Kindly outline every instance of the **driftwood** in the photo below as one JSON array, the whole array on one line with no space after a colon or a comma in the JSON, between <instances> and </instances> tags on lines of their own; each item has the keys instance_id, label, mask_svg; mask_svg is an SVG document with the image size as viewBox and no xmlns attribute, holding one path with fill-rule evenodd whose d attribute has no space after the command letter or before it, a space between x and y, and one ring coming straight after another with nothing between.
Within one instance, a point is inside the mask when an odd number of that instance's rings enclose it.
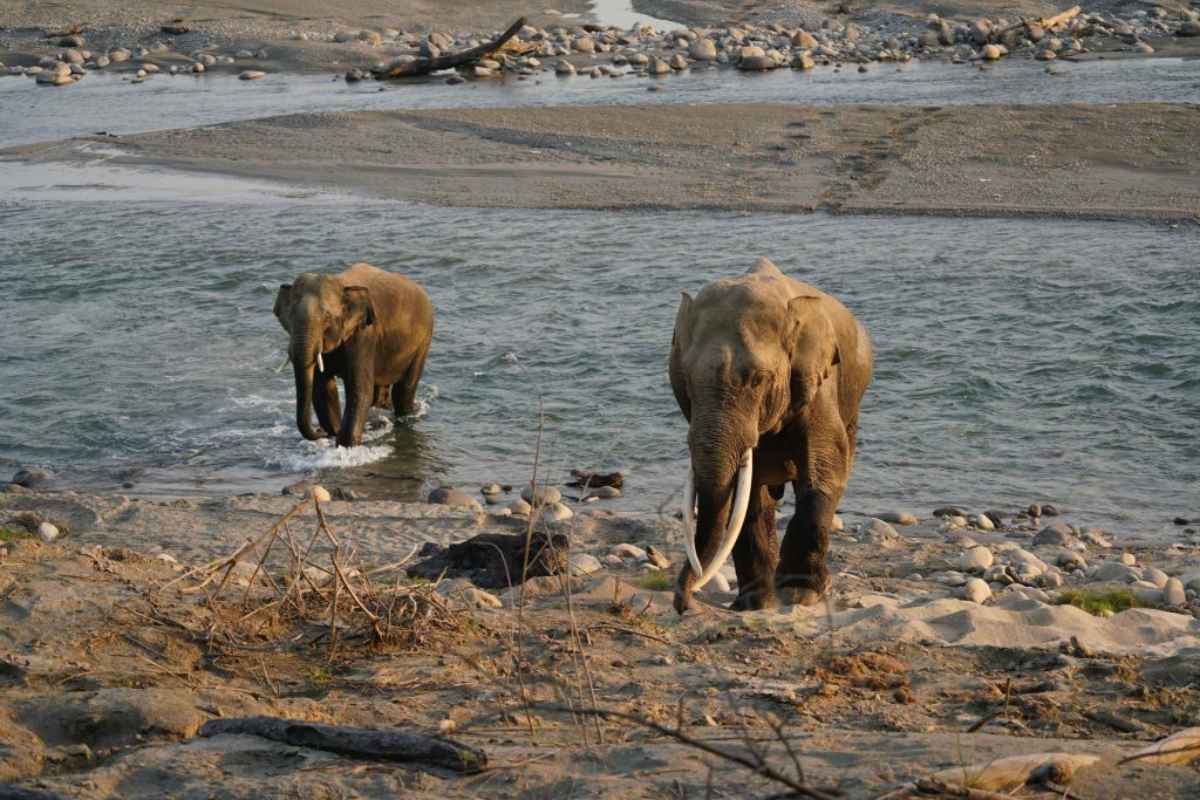
<instances>
[{"instance_id":1,"label":"driftwood","mask_svg":"<svg viewBox=\"0 0 1200 800\"><path fill-rule=\"evenodd\" d=\"M465 773L477 773L486 767L487 759L485 752L448 739L398 731L338 726L262 716L211 720L200 727L199 736L206 737L227 734L252 735L295 746L327 751L345 755L392 761L421 763Z\"/></svg>"},{"instance_id":2,"label":"driftwood","mask_svg":"<svg viewBox=\"0 0 1200 800\"><path fill-rule=\"evenodd\" d=\"M1200 726L1182 730L1139 751L1124 759L1120 763L1140 761L1155 764L1187 764L1200 757Z\"/></svg>"},{"instance_id":3,"label":"driftwood","mask_svg":"<svg viewBox=\"0 0 1200 800\"><path fill-rule=\"evenodd\" d=\"M1069 784L1076 770L1101 762L1100 757L1088 754L1050 753L1040 753L1000 758L988 762L942 770L930 776L933 781L964 786L968 788L985 791L1002 792L1012 791L1028 784Z\"/></svg>"},{"instance_id":4,"label":"driftwood","mask_svg":"<svg viewBox=\"0 0 1200 800\"><path fill-rule=\"evenodd\" d=\"M469 49L432 58L418 58L412 61L395 61L381 69L371 70L376 79L395 79L427 75L434 72L466 65L486 56L503 47L507 41L515 36L526 23L526 19L522 17L517 20L503 33L494 40Z\"/></svg>"},{"instance_id":5,"label":"driftwood","mask_svg":"<svg viewBox=\"0 0 1200 800\"><path fill-rule=\"evenodd\" d=\"M619 489L623 488L624 478L621 472L607 473L594 473L576 469L571 469L572 479L564 485L579 488L586 488L591 489L609 486Z\"/></svg>"}]
</instances>

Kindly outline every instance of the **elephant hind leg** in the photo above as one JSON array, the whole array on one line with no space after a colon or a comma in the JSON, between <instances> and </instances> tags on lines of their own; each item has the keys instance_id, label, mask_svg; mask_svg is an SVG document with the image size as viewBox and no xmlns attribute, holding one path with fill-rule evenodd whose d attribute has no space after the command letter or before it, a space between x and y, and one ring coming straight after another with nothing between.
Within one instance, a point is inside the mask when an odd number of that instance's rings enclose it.
<instances>
[{"instance_id":1,"label":"elephant hind leg","mask_svg":"<svg viewBox=\"0 0 1200 800\"><path fill-rule=\"evenodd\" d=\"M418 353L410 364L401 380L393 385L391 391L392 404L395 415L399 417L408 415L416 411L415 402L417 388L423 371L428 351L427 347Z\"/></svg>"},{"instance_id":2,"label":"elephant hind leg","mask_svg":"<svg viewBox=\"0 0 1200 800\"><path fill-rule=\"evenodd\" d=\"M770 487L761 484L752 489L750 502L741 532L733 550L733 557L738 580L738 596L730 608L737 610L753 610L777 606L775 578L778 561L778 541L775 525L776 504Z\"/></svg>"},{"instance_id":3,"label":"elephant hind leg","mask_svg":"<svg viewBox=\"0 0 1200 800\"><path fill-rule=\"evenodd\" d=\"M386 385L376 385L375 390L375 396L373 402L373 407L385 409L391 407L391 403L390 398L392 386Z\"/></svg>"}]
</instances>

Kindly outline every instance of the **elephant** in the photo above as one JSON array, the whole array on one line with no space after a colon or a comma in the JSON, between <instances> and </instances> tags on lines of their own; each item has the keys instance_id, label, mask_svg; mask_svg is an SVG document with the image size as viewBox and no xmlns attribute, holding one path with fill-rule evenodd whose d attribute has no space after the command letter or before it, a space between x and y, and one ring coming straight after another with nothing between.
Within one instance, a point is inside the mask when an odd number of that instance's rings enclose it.
<instances>
[{"instance_id":1,"label":"elephant","mask_svg":"<svg viewBox=\"0 0 1200 800\"><path fill-rule=\"evenodd\" d=\"M425 291L409 278L362 263L355 263L339 274L327 275L307 272L279 288L273 312L290 337L288 352L295 378L297 428L308 441L333 436L341 447L359 446L371 405L387 407L388 396L397 417L411 413L433 335L434 309ZM341 414L336 378L343 380L346 399L345 416ZM320 429L312 427L310 406L315 409Z\"/></svg>"},{"instance_id":2,"label":"elephant","mask_svg":"<svg viewBox=\"0 0 1200 800\"><path fill-rule=\"evenodd\" d=\"M687 421L690 464L683 505L687 560L678 577L673 604L680 615L691 606L693 593L709 581L732 552L739 585L733 610L763 609L781 604L813 605L831 588L826 560L833 518L853 467L860 402L872 376L873 350L869 334L841 302L811 286L783 274L770 260L761 257L752 269L738 277L720 279L705 287L694 299L684 291L678 309L669 360L669 378L677 403ZM794 489L796 510L779 545L775 525L775 508L789 482Z\"/></svg>"}]
</instances>

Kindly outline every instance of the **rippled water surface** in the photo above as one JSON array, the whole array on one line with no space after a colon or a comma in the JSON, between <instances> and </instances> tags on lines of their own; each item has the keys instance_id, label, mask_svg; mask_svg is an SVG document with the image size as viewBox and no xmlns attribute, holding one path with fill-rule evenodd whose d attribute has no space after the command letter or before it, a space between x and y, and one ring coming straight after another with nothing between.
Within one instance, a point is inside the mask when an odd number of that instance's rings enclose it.
<instances>
[{"instance_id":1,"label":"rippled water surface","mask_svg":"<svg viewBox=\"0 0 1200 800\"><path fill-rule=\"evenodd\" d=\"M1091 519L1167 533L1174 514L1200 511L1200 286L1197 276L1200 229L1093 222L857 218L662 212L615 213L439 209L393 203L226 195L222 202L49 200L43 191L0 206L0 335L0 469L46 464L71 481L149 492L272 491L313 468L349 468L334 479L366 482L375 496L415 497L434 483L520 482L529 476L541 407L544 413L543 464L553 478L576 466L621 469L630 476L625 508L652 510L676 491L685 470L685 426L666 383L665 364L679 291L746 268L761 254L844 300L872 332L877 350L876 378L864 403L859 461L844 506L864 511L955 502L977 507L1052 500ZM367 447L340 451L303 442L294 428L291 374L274 372L284 356L285 336L270 312L276 286L305 270L332 270L359 258L405 273L427 286L439 314L423 390L424 416L398 424L377 416Z\"/></svg>"},{"instance_id":2,"label":"rippled water surface","mask_svg":"<svg viewBox=\"0 0 1200 800\"><path fill-rule=\"evenodd\" d=\"M334 75L272 75L262 81L242 82L229 75L161 76L137 85L116 74L94 73L78 84L62 89L36 86L30 78L0 77L0 146L39 142L102 131L125 134L301 112L577 104L784 102L816 104L889 103L920 105L1011 103L1028 104L1150 102L1200 102L1200 59L1154 58L1055 63L1049 73L1041 62L1012 60L981 70L977 66L941 64L873 65L868 73L822 67L808 72L783 69L768 73L746 73L730 69L695 69L661 78L559 78L548 73L530 80L478 81L451 88L438 78L381 84L373 81L349 85ZM652 84L663 91L647 92Z\"/></svg>"}]
</instances>

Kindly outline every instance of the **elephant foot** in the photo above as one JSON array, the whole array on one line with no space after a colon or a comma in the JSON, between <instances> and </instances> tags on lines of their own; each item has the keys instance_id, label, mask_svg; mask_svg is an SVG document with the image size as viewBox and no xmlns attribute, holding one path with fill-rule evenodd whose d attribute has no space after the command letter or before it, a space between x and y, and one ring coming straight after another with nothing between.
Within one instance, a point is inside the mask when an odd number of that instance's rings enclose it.
<instances>
[{"instance_id":1,"label":"elephant foot","mask_svg":"<svg viewBox=\"0 0 1200 800\"><path fill-rule=\"evenodd\" d=\"M814 576L814 580L797 582L778 587L777 591L781 602L786 605L812 606L822 601L829 592L832 582L830 576L826 575Z\"/></svg>"},{"instance_id":2,"label":"elephant foot","mask_svg":"<svg viewBox=\"0 0 1200 800\"><path fill-rule=\"evenodd\" d=\"M774 608L780 604L778 598L774 593L756 592L741 593L729 606L730 610L739 611L750 611Z\"/></svg>"}]
</instances>

